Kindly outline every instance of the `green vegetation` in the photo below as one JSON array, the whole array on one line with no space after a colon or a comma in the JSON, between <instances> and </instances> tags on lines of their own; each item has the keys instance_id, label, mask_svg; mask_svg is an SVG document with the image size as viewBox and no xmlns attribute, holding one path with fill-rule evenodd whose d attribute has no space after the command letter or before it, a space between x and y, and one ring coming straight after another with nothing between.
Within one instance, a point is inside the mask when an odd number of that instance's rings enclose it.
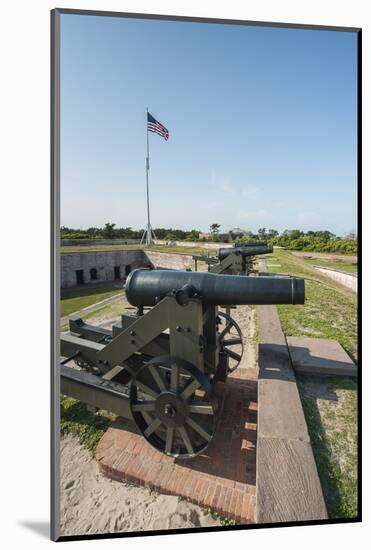
<instances>
[{"instance_id":1,"label":"green vegetation","mask_svg":"<svg viewBox=\"0 0 371 550\"><path fill-rule=\"evenodd\" d=\"M85 245L70 245L61 247L61 253L74 253L102 251L127 250L139 250L137 249L163 252L181 254L189 255L200 254L207 254L207 250L203 247L184 246L168 245L151 245L149 248L148 245L131 244L127 245L120 244L110 245L91 244ZM214 251L210 250L210 254L212 255Z\"/></svg>"},{"instance_id":2,"label":"green vegetation","mask_svg":"<svg viewBox=\"0 0 371 550\"><path fill-rule=\"evenodd\" d=\"M219 514L215 511L210 508L206 508L202 510L205 515L209 515L212 519L220 521L221 526L233 526L237 523L233 520Z\"/></svg>"},{"instance_id":3,"label":"green vegetation","mask_svg":"<svg viewBox=\"0 0 371 550\"><path fill-rule=\"evenodd\" d=\"M305 232L298 230L286 230L280 235L278 235L269 240L269 244L280 246L291 250L295 250L323 252L347 254L353 255L357 254L357 241L354 234L349 235L344 239L340 238L328 231L309 231Z\"/></svg>"},{"instance_id":4,"label":"green vegetation","mask_svg":"<svg viewBox=\"0 0 371 550\"><path fill-rule=\"evenodd\" d=\"M106 223L103 228L91 227L85 230L81 229L74 229L63 226L61 228L61 239L134 239L141 239L144 229L134 230L130 227L121 228L117 228L115 223ZM168 235L171 235L172 240L197 240L200 232L194 229L190 231L186 231L178 229L168 228L154 228L154 232L158 239L168 239Z\"/></svg>"},{"instance_id":5,"label":"green vegetation","mask_svg":"<svg viewBox=\"0 0 371 550\"><path fill-rule=\"evenodd\" d=\"M322 241L321 239L309 238L301 238L293 240L286 245L275 242L275 239L272 244L279 244L291 250L313 251L354 255L357 254L357 241L337 240L332 239L328 241Z\"/></svg>"},{"instance_id":6,"label":"green vegetation","mask_svg":"<svg viewBox=\"0 0 371 550\"><path fill-rule=\"evenodd\" d=\"M355 380L344 377L331 377L299 376L298 385L308 426L317 466L330 518L356 517L357 512L357 384ZM306 278L306 302L304 306L277 306L283 330L289 336L303 336L336 339L350 354L357 355L357 299L354 293L314 269L307 261L284 250L275 250L275 254L267 257L268 265L271 259L281 267L268 268L270 271L283 272Z\"/></svg>"},{"instance_id":7,"label":"green vegetation","mask_svg":"<svg viewBox=\"0 0 371 550\"><path fill-rule=\"evenodd\" d=\"M334 253L354 255L357 254L357 239L353 233L343 238L338 237L334 234L328 231L309 231L305 232L298 230L286 230L279 234L276 230L272 229L260 228L257 234L249 232L242 238L238 240L241 242L247 242L257 240L267 241L269 245L279 246L291 250Z\"/></svg>"},{"instance_id":8,"label":"green vegetation","mask_svg":"<svg viewBox=\"0 0 371 550\"><path fill-rule=\"evenodd\" d=\"M306 278L305 284L306 290L306 303L302 306L279 305L278 309L282 326L285 333L290 336L303 336L336 339L349 352L356 355L357 329L357 298L355 293L339 284L317 271L305 260L292 254L288 251L276 249L273 255L266 257L268 261L281 266L269 268L271 272L287 273Z\"/></svg>"},{"instance_id":9,"label":"green vegetation","mask_svg":"<svg viewBox=\"0 0 371 550\"><path fill-rule=\"evenodd\" d=\"M61 435L65 435L70 433L78 436L80 444L87 449L94 455L97 444L107 429L110 422L114 420L115 416L104 411L99 411L99 413L94 413L89 411L86 405L70 397L61 396L61 418L60 427Z\"/></svg>"},{"instance_id":10,"label":"green vegetation","mask_svg":"<svg viewBox=\"0 0 371 550\"><path fill-rule=\"evenodd\" d=\"M61 300L60 315L63 317L72 313L79 311L84 308L118 294L123 293L122 288L117 288L117 285L110 283L105 284L91 285L68 289L61 289Z\"/></svg>"},{"instance_id":11,"label":"green vegetation","mask_svg":"<svg viewBox=\"0 0 371 550\"><path fill-rule=\"evenodd\" d=\"M310 258L302 257L303 260L310 265L314 265L326 267L335 269L341 271L352 273L357 273L357 269L358 265L357 261L344 260L339 258L340 259Z\"/></svg>"},{"instance_id":12,"label":"green vegetation","mask_svg":"<svg viewBox=\"0 0 371 550\"><path fill-rule=\"evenodd\" d=\"M89 321L93 324L101 323L103 317L112 317L117 316L117 319L124 312L125 306L120 302L116 302L114 303L109 303L105 305L98 305L90 311L83 314L84 321ZM64 322L60 328L61 332L68 331L68 322Z\"/></svg>"},{"instance_id":13,"label":"green vegetation","mask_svg":"<svg viewBox=\"0 0 371 550\"><path fill-rule=\"evenodd\" d=\"M61 246L61 253L74 253L89 252L104 251L127 250L132 250L145 249L145 245L134 244L130 244L126 245L122 244L108 244L104 245L100 244L92 244L87 244Z\"/></svg>"},{"instance_id":14,"label":"green vegetation","mask_svg":"<svg viewBox=\"0 0 371 550\"><path fill-rule=\"evenodd\" d=\"M115 303L109 303L105 305L99 306L86 314L84 314L84 320L88 320L92 322L92 324L101 324L103 317L111 317L115 316L119 317L123 313L125 308L122 303L117 302Z\"/></svg>"},{"instance_id":15,"label":"green vegetation","mask_svg":"<svg viewBox=\"0 0 371 550\"><path fill-rule=\"evenodd\" d=\"M332 519L351 518L357 516L357 402L356 395L357 385L355 381L349 378L327 378L298 376L298 385L309 432L329 515Z\"/></svg>"},{"instance_id":16,"label":"green vegetation","mask_svg":"<svg viewBox=\"0 0 371 550\"><path fill-rule=\"evenodd\" d=\"M257 232L237 230L239 231L220 232L221 225L217 223L212 223L209 228L209 233L200 237L201 231L194 229L187 231L171 228L154 228L157 239L169 241L208 241L226 243L232 238L240 237L239 241L244 242L260 240L266 241L270 244L283 247L292 250L296 250L352 254L357 254L357 239L355 234L351 233L343 237L339 237L327 230L303 232L297 229L286 230L281 233L274 229L259 228ZM116 228L114 223L106 223L103 228L92 227L85 230L61 227L61 239L85 240L112 239L142 239L143 229L136 231L129 227L123 228ZM98 250L107 250L107 248L98 248ZM135 249L139 245L133 245Z\"/></svg>"}]
</instances>

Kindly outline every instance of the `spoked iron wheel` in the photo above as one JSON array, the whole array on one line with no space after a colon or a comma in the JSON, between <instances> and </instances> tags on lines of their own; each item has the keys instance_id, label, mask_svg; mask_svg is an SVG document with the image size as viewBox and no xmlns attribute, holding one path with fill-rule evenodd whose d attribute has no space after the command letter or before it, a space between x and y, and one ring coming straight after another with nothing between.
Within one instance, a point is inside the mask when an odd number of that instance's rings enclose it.
<instances>
[{"instance_id":1,"label":"spoked iron wheel","mask_svg":"<svg viewBox=\"0 0 371 550\"><path fill-rule=\"evenodd\" d=\"M198 369L184 360L167 356L152 359L142 367L132 381L130 393L130 404L132 415L140 431L150 444L162 452L170 456L182 458L191 458L205 451L214 434L216 421L216 400L212 393L211 385L208 378Z\"/></svg>"},{"instance_id":2,"label":"spoked iron wheel","mask_svg":"<svg viewBox=\"0 0 371 550\"><path fill-rule=\"evenodd\" d=\"M217 321L219 326L219 341L221 349L228 357L228 372L233 372L239 365L241 361L244 349L242 332L236 321L228 314L218 311Z\"/></svg>"}]
</instances>

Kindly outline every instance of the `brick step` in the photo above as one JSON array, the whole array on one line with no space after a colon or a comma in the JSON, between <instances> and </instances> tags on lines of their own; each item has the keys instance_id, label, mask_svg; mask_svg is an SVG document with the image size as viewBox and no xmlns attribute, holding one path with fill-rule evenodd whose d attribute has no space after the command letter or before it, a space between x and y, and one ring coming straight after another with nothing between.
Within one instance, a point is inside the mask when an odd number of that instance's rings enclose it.
<instances>
[{"instance_id":1,"label":"brick step","mask_svg":"<svg viewBox=\"0 0 371 550\"><path fill-rule=\"evenodd\" d=\"M127 481L156 490L163 494L175 495L193 502L204 508L210 508L239 524L255 523L256 471L257 381L251 375L252 369L238 369L228 379L226 386L226 398L221 418L215 436L204 454L188 460L181 460L166 456L155 449L138 433L134 423L120 417L105 433L97 446L96 455L100 470L109 477L116 480Z\"/></svg>"}]
</instances>

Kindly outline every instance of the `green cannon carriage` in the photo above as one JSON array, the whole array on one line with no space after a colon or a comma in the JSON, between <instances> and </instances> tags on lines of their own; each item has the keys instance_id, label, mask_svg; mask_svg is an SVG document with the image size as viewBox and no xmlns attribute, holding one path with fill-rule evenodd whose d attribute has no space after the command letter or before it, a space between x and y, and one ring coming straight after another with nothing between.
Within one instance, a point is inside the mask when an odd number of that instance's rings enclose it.
<instances>
[{"instance_id":1,"label":"green cannon carriage","mask_svg":"<svg viewBox=\"0 0 371 550\"><path fill-rule=\"evenodd\" d=\"M109 330L89 325L81 319L70 320L69 332L61 334L61 392L80 400L95 408L111 411L125 418L134 420L138 429L150 444L162 452L173 457L188 458L203 452L212 440L222 408L224 383L229 373L238 367L243 351L243 341L241 331L236 322L217 308L238 304L304 304L304 280L296 278L244 277L182 271L136 269L128 277L125 287L126 298L137 309L122 315L121 323Z\"/></svg>"},{"instance_id":2,"label":"green cannon carriage","mask_svg":"<svg viewBox=\"0 0 371 550\"><path fill-rule=\"evenodd\" d=\"M198 255L192 256L196 263L196 272L197 270L197 261L203 261L207 263L209 272L219 274L248 275L255 272L253 260L255 256L265 254L272 253L273 249L271 246L254 244L254 246L243 247L223 248L219 249L218 256L214 257L204 255L200 256Z\"/></svg>"}]
</instances>

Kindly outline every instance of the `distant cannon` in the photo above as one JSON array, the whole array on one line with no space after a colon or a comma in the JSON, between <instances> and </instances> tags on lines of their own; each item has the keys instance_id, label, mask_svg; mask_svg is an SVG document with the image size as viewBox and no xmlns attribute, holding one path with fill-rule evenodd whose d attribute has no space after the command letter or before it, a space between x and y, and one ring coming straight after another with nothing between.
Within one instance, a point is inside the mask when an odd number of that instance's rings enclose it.
<instances>
[{"instance_id":1,"label":"distant cannon","mask_svg":"<svg viewBox=\"0 0 371 550\"><path fill-rule=\"evenodd\" d=\"M69 333L61 333L61 392L84 402L97 409L107 410L134 421L140 433L155 448L172 457L190 458L206 450L215 433L223 402L223 384L229 373L239 366L243 352L243 340L241 330L233 319L218 310L218 306L232 304L304 304L304 280L298 278L244 277L197 272L139 269L131 272L127 278L125 290L128 301L137 308L136 312L122 314L120 325L115 325L109 330L89 325L79 318L69 321Z\"/></svg>"},{"instance_id":2,"label":"distant cannon","mask_svg":"<svg viewBox=\"0 0 371 550\"><path fill-rule=\"evenodd\" d=\"M262 245L260 246L243 247L235 248L223 248L219 249L218 256L219 260L222 260L231 254L240 255L244 257L254 256L264 254L273 253L273 246L266 246Z\"/></svg>"},{"instance_id":3,"label":"distant cannon","mask_svg":"<svg viewBox=\"0 0 371 550\"><path fill-rule=\"evenodd\" d=\"M219 274L248 275L251 273L255 273L253 259L255 255L266 254L273 252L273 247L259 244L259 245L244 247L233 247L219 249L217 257L203 256L192 256L196 263L196 272L197 270L197 261L200 260L208 263L208 272Z\"/></svg>"},{"instance_id":4,"label":"distant cannon","mask_svg":"<svg viewBox=\"0 0 371 550\"><path fill-rule=\"evenodd\" d=\"M267 241L250 241L246 242L240 242L234 243L233 247L236 248L246 247L255 246L266 246L268 245Z\"/></svg>"}]
</instances>

